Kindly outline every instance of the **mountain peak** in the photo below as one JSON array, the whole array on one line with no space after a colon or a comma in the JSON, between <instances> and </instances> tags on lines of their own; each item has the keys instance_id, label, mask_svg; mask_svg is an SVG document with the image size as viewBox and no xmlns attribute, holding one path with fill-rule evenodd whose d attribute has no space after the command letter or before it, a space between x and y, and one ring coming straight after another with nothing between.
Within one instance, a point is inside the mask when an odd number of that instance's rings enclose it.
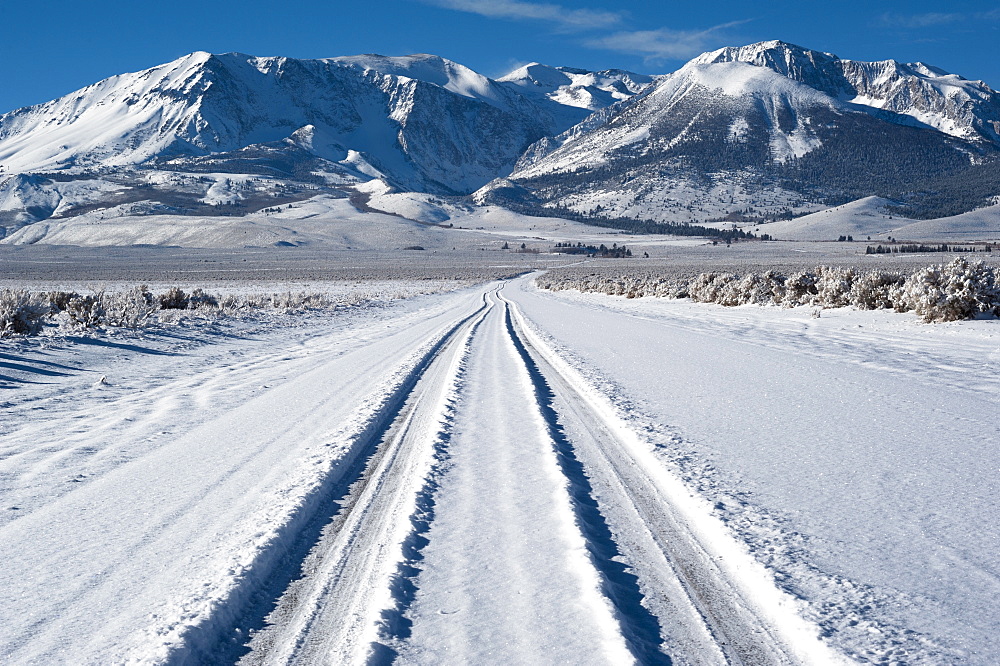
<instances>
[{"instance_id":1,"label":"mountain peak","mask_svg":"<svg viewBox=\"0 0 1000 666\"><path fill-rule=\"evenodd\" d=\"M557 68L535 62L533 62L516 69L496 80L500 82L508 82L520 86L534 86L551 91L561 86L572 85L573 81L569 74ZM590 73L585 70L575 70L582 73Z\"/></svg>"},{"instance_id":2,"label":"mountain peak","mask_svg":"<svg viewBox=\"0 0 1000 666\"><path fill-rule=\"evenodd\" d=\"M778 40L773 40L737 47L726 47L695 57L685 68L726 63L743 63L768 69L842 101L900 123L928 127L962 138L1000 143L1000 95L981 82L970 81L939 68L922 63L902 63L892 60L869 62L842 59L831 53L816 51Z\"/></svg>"},{"instance_id":3,"label":"mountain peak","mask_svg":"<svg viewBox=\"0 0 1000 666\"><path fill-rule=\"evenodd\" d=\"M779 40L768 40L736 47L728 46L698 56L695 60L706 62L714 62L719 55L727 56L727 59L737 59L744 61L760 54L771 52L777 52L799 54L812 53L812 50L792 43ZM835 57L830 54L824 54Z\"/></svg>"},{"instance_id":4,"label":"mountain peak","mask_svg":"<svg viewBox=\"0 0 1000 666\"><path fill-rule=\"evenodd\" d=\"M770 69L782 75L810 85L835 96L846 91L834 64L840 60L833 54L815 51L796 45L778 40L771 40L738 47L725 47L699 56L692 60L690 64L711 64L729 62L740 62Z\"/></svg>"}]
</instances>

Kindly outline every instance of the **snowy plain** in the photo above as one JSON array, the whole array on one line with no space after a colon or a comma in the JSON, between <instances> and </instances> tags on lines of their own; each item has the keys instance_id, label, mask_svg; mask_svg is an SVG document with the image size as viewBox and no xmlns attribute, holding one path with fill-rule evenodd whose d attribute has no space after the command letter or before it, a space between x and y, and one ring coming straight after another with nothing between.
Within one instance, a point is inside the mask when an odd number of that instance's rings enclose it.
<instances>
[{"instance_id":1,"label":"snowy plain","mask_svg":"<svg viewBox=\"0 0 1000 666\"><path fill-rule=\"evenodd\" d=\"M752 663L994 663L997 659L997 470L1000 339L994 319L925 326L910 315L880 312L739 307L537 290L530 276L326 313L220 322L183 321L141 334L4 341L0 473L0 547L4 561L0 652L9 663L203 662L308 663L397 659L402 663L453 663L560 658L581 663L723 663L737 659Z\"/></svg>"}]
</instances>

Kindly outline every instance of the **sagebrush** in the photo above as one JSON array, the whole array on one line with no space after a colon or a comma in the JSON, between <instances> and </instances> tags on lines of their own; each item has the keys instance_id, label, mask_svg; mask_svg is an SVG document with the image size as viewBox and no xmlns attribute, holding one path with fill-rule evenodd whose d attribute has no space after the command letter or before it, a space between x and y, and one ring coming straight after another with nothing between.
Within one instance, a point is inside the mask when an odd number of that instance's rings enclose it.
<instances>
[{"instance_id":1,"label":"sagebrush","mask_svg":"<svg viewBox=\"0 0 1000 666\"><path fill-rule=\"evenodd\" d=\"M837 307L853 306L863 310L892 309L901 312L914 312L926 322L941 322L969 319L986 314L1000 317L1000 276L997 268L959 257L947 264L931 266L909 274L873 270L861 271L850 268L818 267L811 271L801 271L786 276L772 271L742 275L714 272L702 273L692 278L647 273L626 275L591 274L583 276L553 271L538 277L535 282L542 288L552 290L570 289L636 298L644 296L682 298L731 306L751 304L761 305Z\"/></svg>"},{"instance_id":2,"label":"sagebrush","mask_svg":"<svg viewBox=\"0 0 1000 666\"><path fill-rule=\"evenodd\" d=\"M269 309L288 312L349 307L376 300L392 300L414 295L410 292L376 293L360 292L331 296L323 293L291 292L273 294L213 295L196 288L188 293L177 286L156 295L144 285L118 291L100 291L90 294L63 291L31 292L21 289L0 289L0 337L36 335L49 326L64 331L111 328L140 329L166 321L173 321L188 314L199 316L221 316L246 314L254 310ZM428 293L434 289L418 289L415 293Z\"/></svg>"}]
</instances>

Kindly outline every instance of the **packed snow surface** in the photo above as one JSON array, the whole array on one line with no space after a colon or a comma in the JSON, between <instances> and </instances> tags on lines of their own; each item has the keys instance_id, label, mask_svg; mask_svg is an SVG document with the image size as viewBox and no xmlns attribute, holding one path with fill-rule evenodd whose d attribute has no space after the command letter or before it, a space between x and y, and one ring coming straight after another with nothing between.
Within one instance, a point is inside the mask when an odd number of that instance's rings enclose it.
<instances>
[{"instance_id":1,"label":"packed snow surface","mask_svg":"<svg viewBox=\"0 0 1000 666\"><path fill-rule=\"evenodd\" d=\"M539 291L529 277L328 315L195 326L188 322L134 336L48 338L3 342L0 366L0 587L0 654L13 664L157 662L315 663L391 658L418 663L569 661L575 663L996 663L999 657L997 496L1000 339L992 319L931 326L895 313L741 307Z\"/></svg>"}]
</instances>

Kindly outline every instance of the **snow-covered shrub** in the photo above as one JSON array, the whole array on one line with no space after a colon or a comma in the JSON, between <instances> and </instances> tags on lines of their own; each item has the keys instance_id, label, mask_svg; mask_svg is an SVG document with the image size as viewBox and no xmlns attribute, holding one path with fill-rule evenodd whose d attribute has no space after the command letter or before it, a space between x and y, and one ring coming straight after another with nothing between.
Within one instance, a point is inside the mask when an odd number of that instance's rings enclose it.
<instances>
[{"instance_id":1,"label":"snow-covered shrub","mask_svg":"<svg viewBox=\"0 0 1000 666\"><path fill-rule=\"evenodd\" d=\"M49 309L63 328L78 329L87 329L108 326L124 328L142 328L155 321L159 306L158 302L144 285L123 291L113 292L99 292L93 295L83 295L73 292L50 292L44 295L49 305Z\"/></svg>"},{"instance_id":2,"label":"snow-covered shrub","mask_svg":"<svg viewBox=\"0 0 1000 666\"><path fill-rule=\"evenodd\" d=\"M408 283L404 289L388 291L378 286L367 289L358 289L334 296L320 292L288 292L281 294L231 294L219 297L195 288L188 294L176 286L159 295L153 295L145 285L120 291L105 291L84 295L74 292L55 291L32 294L26 290L0 290L0 337L22 334L32 335L41 332L46 322L56 323L61 331L77 331L83 329L122 328L141 329L152 325L176 322L194 316L200 319L205 317L244 316L258 309L281 310L287 313L309 310L330 310L451 290L465 285L455 278L444 284L415 289ZM641 289L641 285L632 280L628 283L631 290Z\"/></svg>"},{"instance_id":3,"label":"snow-covered shrub","mask_svg":"<svg viewBox=\"0 0 1000 666\"><path fill-rule=\"evenodd\" d=\"M186 309L189 304L189 297L184 291L177 287L173 287L159 296L159 304L161 309Z\"/></svg>"},{"instance_id":4,"label":"snow-covered shrub","mask_svg":"<svg viewBox=\"0 0 1000 666\"><path fill-rule=\"evenodd\" d=\"M849 297L849 303L858 308L864 310L889 309L894 307L894 302L898 301L898 293L904 281L903 276L879 271L873 271L857 275L852 282Z\"/></svg>"},{"instance_id":5,"label":"snow-covered shrub","mask_svg":"<svg viewBox=\"0 0 1000 666\"><path fill-rule=\"evenodd\" d=\"M90 328L99 326L104 319L103 305L99 296L89 295L72 294L62 311L65 323L74 328Z\"/></svg>"},{"instance_id":6,"label":"snow-covered shrub","mask_svg":"<svg viewBox=\"0 0 1000 666\"><path fill-rule=\"evenodd\" d=\"M2 289L0 293L0 337L8 337L14 335L34 335L40 330L51 310L47 299L40 295L32 294L24 290L18 290Z\"/></svg>"},{"instance_id":7,"label":"snow-covered shrub","mask_svg":"<svg viewBox=\"0 0 1000 666\"><path fill-rule=\"evenodd\" d=\"M188 297L188 308L195 309L218 308L219 304L218 298L205 292L200 288L195 288Z\"/></svg>"},{"instance_id":8,"label":"snow-covered shrub","mask_svg":"<svg viewBox=\"0 0 1000 666\"><path fill-rule=\"evenodd\" d=\"M717 277L709 286L709 291L714 290L715 303L730 307L741 305L744 301L741 289L743 280L736 275L724 274Z\"/></svg>"},{"instance_id":9,"label":"snow-covered shrub","mask_svg":"<svg viewBox=\"0 0 1000 666\"><path fill-rule=\"evenodd\" d=\"M766 305L781 302L784 297L784 278L770 270L763 274L749 273L733 285L735 293L731 300L737 305L751 304L760 305ZM724 301L719 301L723 304L728 304Z\"/></svg>"},{"instance_id":10,"label":"snow-covered shrub","mask_svg":"<svg viewBox=\"0 0 1000 666\"><path fill-rule=\"evenodd\" d=\"M815 282L816 294L814 302L824 307L843 307L850 304L850 296L853 283L856 278L855 270L821 266L816 269L816 278Z\"/></svg>"},{"instance_id":11,"label":"snow-covered shrub","mask_svg":"<svg viewBox=\"0 0 1000 666\"><path fill-rule=\"evenodd\" d=\"M972 318L981 313L1000 315L1000 284L996 271L980 261L971 263L965 257L958 257L948 264L928 267L913 274L902 284L900 305L907 309L911 309L926 322L941 322Z\"/></svg>"},{"instance_id":12,"label":"snow-covered shrub","mask_svg":"<svg viewBox=\"0 0 1000 666\"><path fill-rule=\"evenodd\" d=\"M688 288L689 297L694 301L701 302L721 302L723 298L729 304L739 304L731 301L733 293L729 285L737 281L737 276L729 273L719 273L711 272L700 274L689 283Z\"/></svg>"},{"instance_id":13,"label":"snow-covered shrub","mask_svg":"<svg viewBox=\"0 0 1000 666\"><path fill-rule=\"evenodd\" d=\"M55 292L47 292L42 295L48 300L51 310L55 313L62 312L67 308L71 299L80 295L74 292L53 291Z\"/></svg>"},{"instance_id":14,"label":"snow-covered shrub","mask_svg":"<svg viewBox=\"0 0 1000 666\"><path fill-rule=\"evenodd\" d=\"M814 303L814 298L818 293L817 284L817 275L812 272L806 271L796 273L787 278L784 284L785 289L782 303L787 306L806 305Z\"/></svg>"},{"instance_id":15,"label":"snow-covered shrub","mask_svg":"<svg viewBox=\"0 0 1000 666\"><path fill-rule=\"evenodd\" d=\"M913 310L926 321L945 321L970 318L983 313L992 313L1000 317L1000 276L997 269L960 258L945 266L933 267L916 272L908 278L900 274L881 271L861 272L851 268L818 267L814 270L795 273L787 278L773 271L746 274L741 277L729 273L707 272L690 278L676 273L671 276L668 269L660 274L650 271L609 274L594 273L582 274L569 269L549 272L535 280L540 288L554 290L569 289L630 297L653 296L671 298L690 298L695 301L734 306L747 304L796 306L809 305L819 308L853 306L867 310L893 308L901 312Z\"/></svg>"},{"instance_id":16,"label":"snow-covered shrub","mask_svg":"<svg viewBox=\"0 0 1000 666\"><path fill-rule=\"evenodd\" d=\"M144 285L121 292L100 292L99 297L104 315L97 323L101 325L135 329L144 327L155 320L158 304Z\"/></svg>"},{"instance_id":17,"label":"snow-covered shrub","mask_svg":"<svg viewBox=\"0 0 1000 666\"><path fill-rule=\"evenodd\" d=\"M686 280L683 280L672 289L668 288L664 289L664 296L675 298L689 298L690 296L689 288L690 282Z\"/></svg>"}]
</instances>

